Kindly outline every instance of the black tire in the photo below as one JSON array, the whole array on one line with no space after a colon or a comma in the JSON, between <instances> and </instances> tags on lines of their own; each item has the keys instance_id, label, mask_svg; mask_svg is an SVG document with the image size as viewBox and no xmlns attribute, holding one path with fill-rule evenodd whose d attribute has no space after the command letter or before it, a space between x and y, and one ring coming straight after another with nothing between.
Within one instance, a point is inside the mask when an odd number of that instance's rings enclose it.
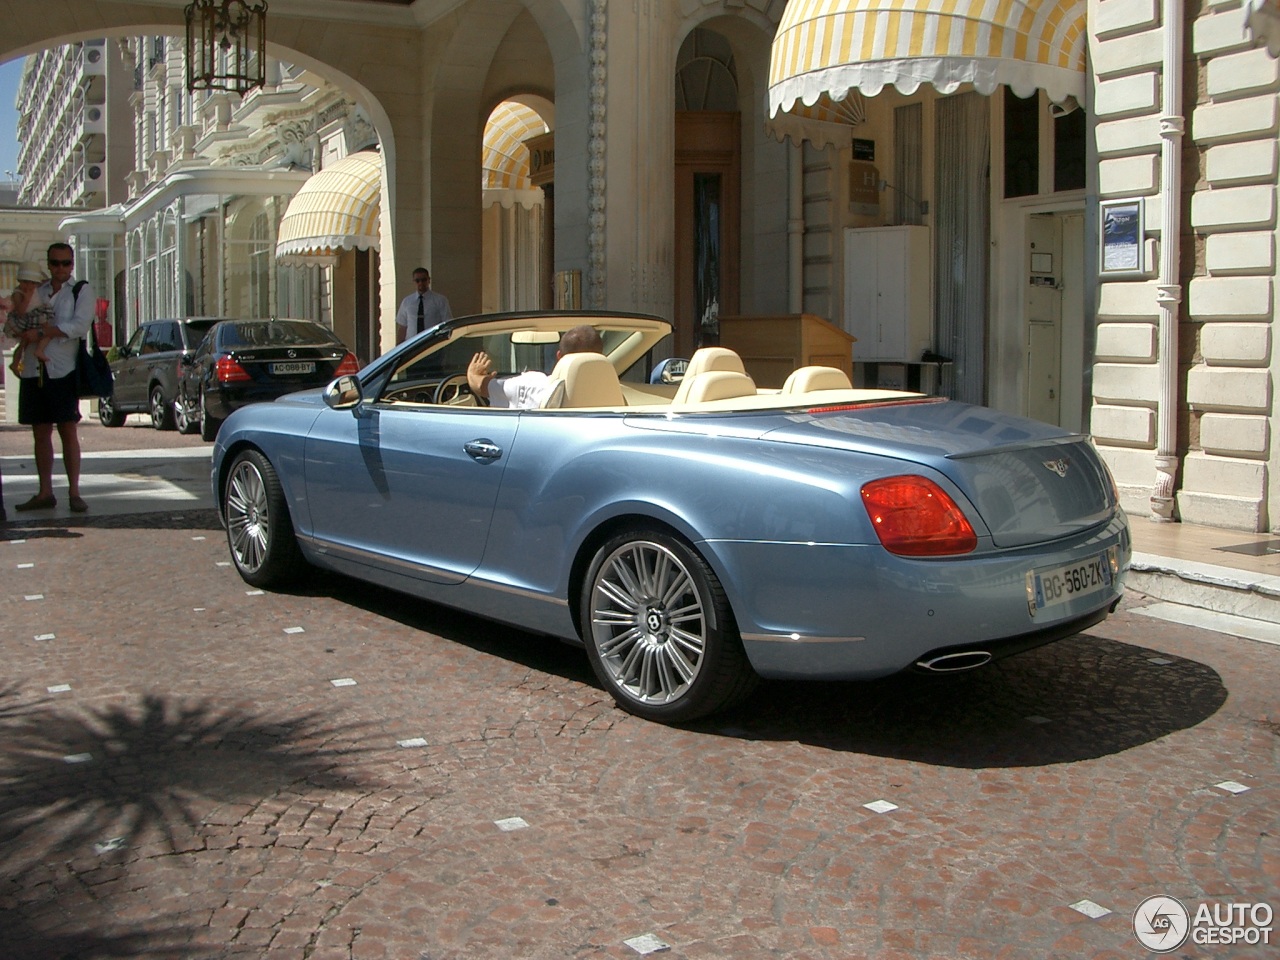
<instances>
[{"instance_id":1,"label":"black tire","mask_svg":"<svg viewBox=\"0 0 1280 960\"><path fill-rule=\"evenodd\" d=\"M191 405L180 393L174 404L174 421L175 429L181 434L185 435L193 433L199 429L199 421L194 415Z\"/></svg>"},{"instance_id":2,"label":"black tire","mask_svg":"<svg viewBox=\"0 0 1280 960\"><path fill-rule=\"evenodd\" d=\"M583 585L580 615L588 656L596 676L623 710L657 722L682 722L711 714L745 698L759 682L748 661L724 590L708 564L684 541L664 531L636 528L611 537L595 554Z\"/></svg>"},{"instance_id":3,"label":"black tire","mask_svg":"<svg viewBox=\"0 0 1280 960\"><path fill-rule=\"evenodd\" d=\"M234 564L242 579L253 586L265 588L286 584L297 578L306 564L297 543L283 491L277 475L267 458L256 450L247 449L237 455L230 466L222 496L222 509L226 524L228 543Z\"/></svg>"},{"instance_id":4,"label":"black tire","mask_svg":"<svg viewBox=\"0 0 1280 960\"><path fill-rule=\"evenodd\" d=\"M151 390L149 400L149 409L153 428L157 430L173 430L175 425L173 405L165 400L163 390L159 384L154 384Z\"/></svg>"},{"instance_id":5,"label":"black tire","mask_svg":"<svg viewBox=\"0 0 1280 960\"><path fill-rule=\"evenodd\" d=\"M203 391L200 397L200 436L203 441L214 441L223 421L212 417L208 414Z\"/></svg>"},{"instance_id":6,"label":"black tire","mask_svg":"<svg viewBox=\"0 0 1280 960\"><path fill-rule=\"evenodd\" d=\"M108 396L99 398L98 405L98 413L99 419L103 426L111 428L118 428L123 426L127 416L115 406L113 397Z\"/></svg>"}]
</instances>

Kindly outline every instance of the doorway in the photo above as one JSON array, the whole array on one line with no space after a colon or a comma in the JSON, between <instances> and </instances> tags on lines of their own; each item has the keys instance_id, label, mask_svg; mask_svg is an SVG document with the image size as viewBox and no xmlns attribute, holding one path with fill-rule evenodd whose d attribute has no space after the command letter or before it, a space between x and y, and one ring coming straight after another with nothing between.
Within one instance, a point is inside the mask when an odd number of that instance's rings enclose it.
<instances>
[{"instance_id":1,"label":"doorway","mask_svg":"<svg viewBox=\"0 0 1280 960\"><path fill-rule=\"evenodd\" d=\"M676 116L674 283L675 287L674 333L676 355L688 357L697 347L719 343L718 316L737 314L739 307L740 117L736 112L707 111L677 111Z\"/></svg>"}]
</instances>

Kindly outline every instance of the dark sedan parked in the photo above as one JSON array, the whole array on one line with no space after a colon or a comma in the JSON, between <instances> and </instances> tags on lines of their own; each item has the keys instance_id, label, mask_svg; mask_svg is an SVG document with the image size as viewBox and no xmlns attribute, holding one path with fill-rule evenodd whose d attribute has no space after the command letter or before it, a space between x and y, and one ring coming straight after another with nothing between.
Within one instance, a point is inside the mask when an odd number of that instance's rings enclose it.
<instances>
[{"instance_id":1,"label":"dark sedan parked","mask_svg":"<svg viewBox=\"0 0 1280 960\"><path fill-rule=\"evenodd\" d=\"M214 325L189 359L183 361L175 413L179 430L190 431L198 424L202 438L213 441L223 421L239 407L276 398L295 391L326 385L336 377L357 372L359 366L356 358L328 327L306 320L281 319L275 320L224 320Z\"/></svg>"},{"instance_id":2,"label":"dark sedan parked","mask_svg":"<svg viewBox=\"0 0 1280 960\"><path fill-rule=\"evenodd\" d=\"M175 425L174 404L182 359L191 356L204 334L222 318L215 317L194 317L177 319L158 319L142 323L118 352L118 358L111 363L114 382L113 395L99 400L99 417L104 426L121 427L129 413L149 412L153 426L159 430L173 429Z\"/></svg>"}]
</instances>

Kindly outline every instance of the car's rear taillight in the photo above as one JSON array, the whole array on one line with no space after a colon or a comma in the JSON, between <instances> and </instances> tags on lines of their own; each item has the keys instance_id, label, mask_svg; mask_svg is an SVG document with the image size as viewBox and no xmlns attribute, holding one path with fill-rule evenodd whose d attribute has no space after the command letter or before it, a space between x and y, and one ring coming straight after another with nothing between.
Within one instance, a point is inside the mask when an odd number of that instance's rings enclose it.
<instances>
[{"instance_id":1,"label":"car's rear taillight","mask_svg":"<svg viewBox=\"0 0 1280 960\"><path fill-rule=\"evenodd\" d=\"M357 359L351 352L345 354L334 375L336 377L356 374L359 370L359 364Z\"/></svg>"},{"instance_id":2,"label":"car's rear taillight","mask_svg":"<svg viewBox=\"0 0 1280 960\"><path fill-rule=\"evenodd\" d=\"M220 382L224 383L248 381L252 377L232 356L224 355L217 359L215 370L216 379Z\"/></svg>"},{"instance_id":3,"label":"car's rear taillight","mask_svg":"<svg viewBox=\"0 0 1280 960\"><path fill-rule=\"evenodd\" d=\"M879 539L883 546L892 553L903 556L941 556L971 552L977 546L977 537L970 523L951 498L933 481L919 475L903 475L872 481L864 485L861 492L863 502Z\"/></svg>"}]
</instances>

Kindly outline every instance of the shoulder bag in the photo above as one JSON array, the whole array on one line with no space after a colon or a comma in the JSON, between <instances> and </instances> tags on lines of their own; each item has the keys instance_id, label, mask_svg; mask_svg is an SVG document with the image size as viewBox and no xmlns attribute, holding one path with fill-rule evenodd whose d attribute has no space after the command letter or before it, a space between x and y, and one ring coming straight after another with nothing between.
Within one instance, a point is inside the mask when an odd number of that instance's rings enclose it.
<instances>
[{"instance_id":1,"label":"shoulder bag","mask_svg":"<svg viewBox=\"0 0 1280 960\"><path fill-rule=\"evenodd\" d=\"M81 350L77 356L76 371L77 396L81 398L106 397L113 394L113 377L109 362L98 345L93 323L91 321L87 338L81 340ZM73 306L86 282L82 280L73 285Z\"/></svg>"}]
</instances>

